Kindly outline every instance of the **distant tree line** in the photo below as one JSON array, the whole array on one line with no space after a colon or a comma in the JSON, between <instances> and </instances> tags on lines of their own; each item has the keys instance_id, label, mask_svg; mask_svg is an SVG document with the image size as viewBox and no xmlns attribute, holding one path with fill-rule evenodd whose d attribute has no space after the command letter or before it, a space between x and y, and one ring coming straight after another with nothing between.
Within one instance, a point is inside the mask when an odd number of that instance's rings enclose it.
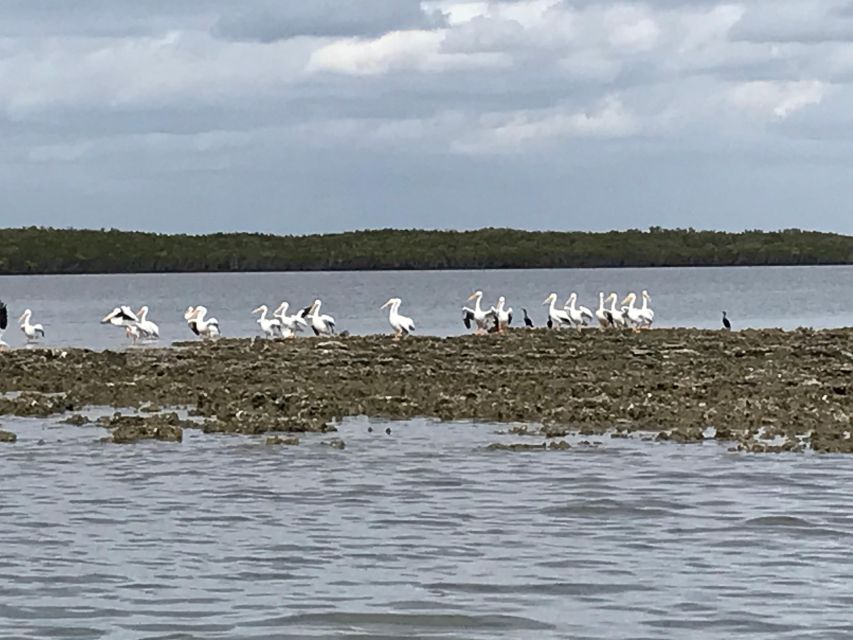
<instances>
[{"instance_id":1,"label":"distant tree line","mask_svg":"<svg viewBox=\"0 0 853 640\"><path fill-rule=\"evenodd\" d=\"M181 272L232 271L473 269L532 268L853 264L853 237L792 229L774 232L752 231L737 233L657 228L597 233L577 232L534 232L494 228L473 231L371 230L333 234L296 236L238 233L203 235L171 235L113 230L80 230L29 227L21 229L0 229L0 274Z\"/></svg>"}]
</instances>

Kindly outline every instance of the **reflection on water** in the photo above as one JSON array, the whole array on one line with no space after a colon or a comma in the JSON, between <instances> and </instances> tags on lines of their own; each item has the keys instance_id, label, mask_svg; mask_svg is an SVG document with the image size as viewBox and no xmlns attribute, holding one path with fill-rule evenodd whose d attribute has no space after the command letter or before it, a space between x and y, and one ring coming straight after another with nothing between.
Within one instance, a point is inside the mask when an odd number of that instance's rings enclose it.
<instances>
[{"instance_id":1,"label":"reflection on water","mask_svg":"<svg viewBox=\"0 0 853 640\"><path fill-rule=\"evenodd\" d=\"M34 320L46 324L46 344L112 349L128 344L122 329L97 324L117 304L150 305L152 319L160 325L164 343L192 338L182 316L189 304L204 304L221 323L225 336L245 336L259 333L251 310L263 303L274 307L284 299L295 309L321 297L324 311L336 317L339 329L359 333L388 332L387 312L378 309L392 295L403 298L401 312L414 318L420 334L453 335L464 332L460 308L474 289L484 289L488 305L504 294L520 323L522 307L526 307L538 325L544 323L547 308L541 303L551 291L559 293L561 303L573 290L579 293L580 303L596 309L599 291L651 291L658 326L720 327L722 309L727 309L736 329L747 327L833 327L853 325L853 267L744 267L734 268L607 269L471 271L126 275L90 276L0 276L0 298L7 302L14 318L27 306L34 310ZM24 338L15 327L7 332L7 341L20 346Z\"/></svg>"},{"instance_id":2,"label":"reflection on water","mask_svg":"<svg viewBox=\"0 0 853 640\"><path fill-rule=\"evenodd\" d=\"M721 443L681 446L630 439L593 438L600 446L575 445L570 451L525 453L485 451L486 443L521 439L497 434L494 426L410 421L368 431L365 420L347 421L338 435L348 444L342 452L318 444L329 436L307 435L298 447L266 447L262 438L211 436L189 431L183 444L146 443L132 446L100 445L101 430L6 418L3 426L20 434L18 444L2 446L0 633L3 637L56 638L648 638L850 638L852 631L849 554L853 517L848 488L853 480L853 458L803 455L755 456L729 454Z\"/></svg>"}]
</instances>

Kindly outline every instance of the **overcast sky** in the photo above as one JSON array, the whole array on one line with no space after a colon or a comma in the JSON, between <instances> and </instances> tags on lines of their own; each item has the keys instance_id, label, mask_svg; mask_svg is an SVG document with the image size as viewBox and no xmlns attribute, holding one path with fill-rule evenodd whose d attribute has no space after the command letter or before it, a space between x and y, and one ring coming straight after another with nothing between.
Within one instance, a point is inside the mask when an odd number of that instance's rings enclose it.
<instances>
[{"instance_id":1,"label":"overcast sky","mask_svg":"<svg viewBox=\"0 0 853 640\"><path fill-rule=\"evenodd\" d=\"M397 0L86 0L1 0L0 5L0 226L43 225L195 232L230 230L300 233L375 227L586 229L674 226L727 229L800 227L853 233L853 0L750 0L742 2L671 0L625 3L602 0L437 1Z\"/></svg>"}]
</instances>

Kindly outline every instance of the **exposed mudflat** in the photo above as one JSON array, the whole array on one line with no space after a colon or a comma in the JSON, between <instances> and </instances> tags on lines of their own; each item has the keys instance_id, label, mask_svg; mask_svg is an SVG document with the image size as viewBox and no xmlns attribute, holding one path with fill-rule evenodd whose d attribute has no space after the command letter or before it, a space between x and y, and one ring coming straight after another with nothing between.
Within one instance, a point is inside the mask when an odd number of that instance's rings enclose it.
<instances>
[{"instance_id":1,"label":"exposed mudflat","mask_svg":"<svg viewBox=\"0 0 853 640\"><path fill-rule=\"evenodd\" d=\"M224 339L214 343L181 343L174 347L97 352L73 349L16 350L0 353L0 392L21 392L0 398L0 414L43 416L64 413L74 414L92 405L139 408L151 416L131 423L114 418L103 426L119 430L121 442L145 438L179 440L182 426L174 414L158 415L159 409L185 406L202 421L197 426L208 432L242 433L332 431L337 420L353 414L403 419L422 416L443 419L524 423L513 427L522 441L536 444L571 433L624 435L637 431L652 432L657 438L686 443L712 437L733 441L733 447L754 451L803 450L853 452L853 329L814 331L751 330L732 333L686 329L661 329L639 333L516 331L503 335L438 338L414 337L397 342L386 336L281 341Z\"/></svg>"}]
</instances>

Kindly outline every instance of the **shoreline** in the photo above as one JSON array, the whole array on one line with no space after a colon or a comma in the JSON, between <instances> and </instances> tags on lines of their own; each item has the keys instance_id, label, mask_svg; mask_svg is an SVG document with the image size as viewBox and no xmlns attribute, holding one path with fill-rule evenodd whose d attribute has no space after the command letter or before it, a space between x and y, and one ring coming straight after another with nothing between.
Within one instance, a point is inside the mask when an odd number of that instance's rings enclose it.
<instances>
[{"instance_id":1,"label":"shoreline","mask_svg":"<svg viewBox=\"0 0 853 640\"><path fill-rule=\"evenodd\" d=\"M520 424L514 434L555 438L567 435L652 433L662 440L697 443L708 437L706 429L714 426L716 438L748 451L824 451L853 453L853 329L787 331L768 329L727 332L692 329L657 329L641 332L558 332L514 330L505 336L411 337L396 343L387 335L271 341L260 339L222 339L214 343L176 343L173 347L120 351L48 348L0 352L4 375L0 381L0 424L4 414L39 417L75 415L91 406L142 409L146 417L125 417L104 427L139 427L140 438L181 439L158 436L160 426L201 428L210 433L324 432L344 417L361 415L402 420L416 417ZM193 426L157 415L174 407L186 407L203 423Z\"/></svg>"}]
</instances>

